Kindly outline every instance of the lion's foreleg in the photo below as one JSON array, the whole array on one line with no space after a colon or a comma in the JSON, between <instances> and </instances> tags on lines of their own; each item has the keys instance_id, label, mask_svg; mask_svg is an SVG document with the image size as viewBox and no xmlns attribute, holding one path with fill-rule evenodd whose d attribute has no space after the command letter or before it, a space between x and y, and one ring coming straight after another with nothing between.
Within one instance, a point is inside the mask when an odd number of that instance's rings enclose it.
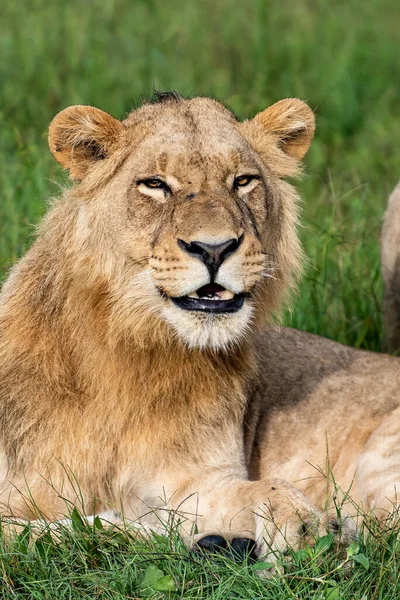
<instances>
[{"instance_id":1,"label":"lion's foreleg","mask_svg":"<svg viewBox=\"0 0 400 600\"><path fill-rule=\"evenodd\" d=\"M292 485L280 480L249 481L233 479L218 483L214 478L198 482L198 495L193 495L185 501L181 499L178 506L186 514L195 514L196 536L191 539L196 542L203 536L216 535L229 542L234 538L248 538L255 540L257 553L261 556L269 555L272 560L274 551L281 551L288 547L299 548L303 542L310 543L310 539L325 534L330 524L326 516L313 506L303 494ZM343 535L349 538L354 534L354 528L347 523ZM183 528L188 533L188 522ZM178 499L174 500L175 507Z\"/></svg>"}]
</instances>

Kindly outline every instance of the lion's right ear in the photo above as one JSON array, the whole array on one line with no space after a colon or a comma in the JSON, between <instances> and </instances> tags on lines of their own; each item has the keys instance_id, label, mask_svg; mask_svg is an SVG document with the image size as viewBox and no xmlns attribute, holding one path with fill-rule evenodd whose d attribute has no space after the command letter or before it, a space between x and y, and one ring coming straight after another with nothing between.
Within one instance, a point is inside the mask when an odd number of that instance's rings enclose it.
<instances>
[{"instance_id":1,"label":"lion's right ear","mask_svg":"<svg viewBox=\"0 0 400 600\"><path fill-rule=\"evenodd\" d=\"M116 146L124 127L122 123L104 111L90 106L77 105L69 107L58 113L51 123L49 129L48 141L51 152L59 163L68 170L71 178L79 180L83 179L93 164L98 161L107 158Z\"/></svg>"}]
</instances>

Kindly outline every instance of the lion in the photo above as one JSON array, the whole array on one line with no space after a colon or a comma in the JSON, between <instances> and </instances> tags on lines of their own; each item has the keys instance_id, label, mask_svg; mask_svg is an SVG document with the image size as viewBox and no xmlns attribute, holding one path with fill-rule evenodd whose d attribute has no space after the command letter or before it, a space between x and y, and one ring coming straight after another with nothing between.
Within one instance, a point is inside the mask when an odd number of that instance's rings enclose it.
<instances>
[{"instance_id":1,"label":"lion","mask_svg":"<svg viewBox=\"0 0 400 600\"><path fill-rule=\"evenodd\" d=\"M400 349L400 255L399 251L400 245L400 182L395 189L389 198L382 231L381 240L381 267L384 283L383 312L384 328L386 336L384 345L384 349L396 354Z\"/></svg>"},{"instance_id":2,"label":"lion","mask_svg":"<svg viewBox=\"0 0 400 600\"><path fill-rule=\"evenodd\" d=\"M111 522L134 522L142 531L167 526L165 514L179 515L179 531L201 547L211 548L254 541L257 556L292 546L297 548L308 535L340 527L278 473L282 469L280 456L267 466L267 453L289 447L286 423L278 435L267 431L270 442L261 447L259 477L250 465L262 422L256 417L255 384L261 377L265 410L274 396L268 382L276 352L265 347L270 336L259 346L259 338L267 320L276 312L299 275L302 254L296 231L298 194L286 178L300 175L302 160L313 139L315 123L312 110L299 99L284 99L242 123L218 101L200 97L185 99L175 94L160 94L155 102L146 102L121 122L94 106L72 106L58 113L49 127L49 147L55 158L68 171L73 183L55 200L38 228L37 239L11 272L0 295L0 356L1 510L4 518L56 522L65 518L67 505L79 505L87 517L98 515ZM285 380L291 377L292 367L284 366Z\"/></svg>"},{"instance_id":3,"label":"lion","mask_svg":"<svg viewBox=\"0 0 400 600\"><path fill-rule=\"evenodd\" d=\"M400 378L399 357L354 349L315 335L286 328L276 330L269 328L258 340L259 363L257 384L252 395L253 424L251 434L254 440L249 461L249 476L255 479L265 476L278 476L298 487L316 506L329 510L334 504L341 505L343 512L356 518L371 513L387 524L394 524L398 519L400 480ZM386 328L386 347L392 352L400 350L399 272L400 242L400 184L389 198L381 239L381 261L384 284L384 320Z\"/></svg>"}]
</instances>

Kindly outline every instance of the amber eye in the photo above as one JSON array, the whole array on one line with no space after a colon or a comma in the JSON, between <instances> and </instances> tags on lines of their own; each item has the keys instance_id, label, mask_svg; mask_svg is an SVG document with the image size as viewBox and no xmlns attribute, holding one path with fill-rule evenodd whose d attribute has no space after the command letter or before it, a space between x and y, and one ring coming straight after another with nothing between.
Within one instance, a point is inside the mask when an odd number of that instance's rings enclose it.
<instances>
[{"instance_id":1,"label":"amber eye","mask_svg":"<svg viewBox=\"0 0 400 600\"><path fill-rule=\"evenodd\" d=\"M142 184L151 189L161 189L165 191L166 192L170 193L171 191L169 187L166 183L161 180L156 178L151 178L153 179L146 179L140 180L136 183L139 185Z\"/></svg>"},{"instance_id":2,"label":"amber eye","mask_svg":"<svg viewBox=\"0 0 400 600\"><path fill-rule=\"evenodd\" d=\"M243 175L235 178L234 183L234 188L236 189L239 187L244 187L248 185L249 183L255 179L258 179L258 176L254 175Z\"/></svg>"},{"instance_id":3,"label":"amber eye","mask_svg":"<svg viewBox=\"0 0 400 600\"><path fill-rule=\"evenodd\" d=\"M141 183L144 183L147 187L152 188L162 188L166 185L163 182L157 179L149 179L151 180L146 180Z\"/></svg>"}]
</instances>

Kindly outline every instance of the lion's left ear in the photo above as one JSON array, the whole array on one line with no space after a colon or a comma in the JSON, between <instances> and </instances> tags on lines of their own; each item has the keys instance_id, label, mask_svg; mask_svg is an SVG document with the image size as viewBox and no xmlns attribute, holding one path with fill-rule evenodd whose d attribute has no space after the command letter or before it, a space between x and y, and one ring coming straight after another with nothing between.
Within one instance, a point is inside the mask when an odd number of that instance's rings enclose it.
<instances>
[{"instance_id":1,"label":"lion's left ear","mask_svg":"<svg viewBox=\"0 0 400 600\"><path fill-rule=\"evenodd\" d=\"M69 107L57 114L50 125L48 140L50 149L55 158L64 168L68 169L71 178L80 180L84 178L94 164L100 160L107 158L116 148L124 127L122 123L107 113L94 107L78 105Z\"/></svg>"},{"instance_id":2,"label":"lion's left ear","mask_svg":"<svg viewBox=\"0 0 400 600\"><path fill-rule=\"evenodd\" d=\"M266 132L274 135L278 145L286 154L300 161L307 152L311 144L315 130L315 118L313 113L307 104L300 100L295 98L290 98L279 101L254 117L253 121L260 124Z\"/></svg>"},{"instance_id":3,"label":"lion's left ear","mask_svg":"<svg viewBox=\"0 0 400 600\"><path fill-rule=\"evenodd\" d=\"M242 132L256 151L271 169L280 177L285 177L299 174L300 170L299 161L304 157L310 146L315 132L315 119L312 111L307 104L298 99L291 98L280 101L258 114L252 119L239 124Z\"/></svg>"}]
</instances>

